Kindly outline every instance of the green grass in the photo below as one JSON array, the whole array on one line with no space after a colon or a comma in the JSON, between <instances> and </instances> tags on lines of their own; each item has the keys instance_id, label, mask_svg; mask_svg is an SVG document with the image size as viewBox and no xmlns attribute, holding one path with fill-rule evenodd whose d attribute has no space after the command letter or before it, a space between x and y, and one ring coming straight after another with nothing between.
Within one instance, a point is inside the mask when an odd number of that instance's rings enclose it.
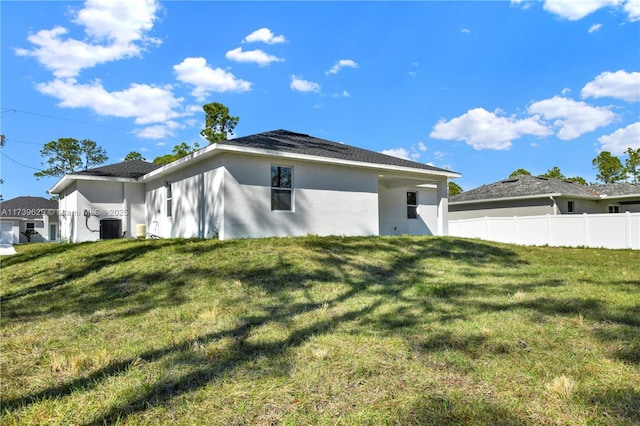
<instances>
[{"instance_id":1,"label":"green grass","mask_svg":"<svg viewBox=\"0 0 640 426\"><path fill-rule=\"evenodd\" d=\"M19 254L1 259L1 424L282 424L286 425L473 424L638 424L640 420L640 251L522 247L453 238L383 237L367 238L309 237L236 241L192 240L114 241L70 245L36 244L18 247Z\"/></svg>"}]
</instances>

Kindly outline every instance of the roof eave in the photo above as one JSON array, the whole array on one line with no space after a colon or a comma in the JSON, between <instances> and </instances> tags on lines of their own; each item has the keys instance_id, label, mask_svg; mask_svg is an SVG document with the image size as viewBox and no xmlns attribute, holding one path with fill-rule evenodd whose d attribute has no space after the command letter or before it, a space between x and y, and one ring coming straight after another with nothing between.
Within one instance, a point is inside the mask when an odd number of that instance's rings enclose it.
<instances>
[{"instance_id":1,"label":"roof eave","mask_svg":"<svg viewBox=\"0 0 640 426\"><path fill-rule=\"evenodd\" d=\"M224 152L248 154L252 155L293 159L319 163L340 165L342 166L366 168L382 171L387 171L404 172L433 175L442 177L453 178L461 177L460 173L442 170L433 170L375 163L347 160L303 154L238 146L221 143L216 143L153 171L141 177L139 181L145 181L161 177L171 172L185 167L188 162L197 159L205 159Z\"/></svg>"},{"instance_id":2,"label":"roof eave","mask_svg":"<svg viewBox=\"0 0 640 426\"><path fill-rule=\"evenodd\" d=\"M52 194L58 194L67 187L76 181L97 181L114 182L137 183L139 178L132 178L109 176L96 176L80 174L70 174L62 177L51 189L47 190L47 193Z\"/></svg>"}]
</instances>

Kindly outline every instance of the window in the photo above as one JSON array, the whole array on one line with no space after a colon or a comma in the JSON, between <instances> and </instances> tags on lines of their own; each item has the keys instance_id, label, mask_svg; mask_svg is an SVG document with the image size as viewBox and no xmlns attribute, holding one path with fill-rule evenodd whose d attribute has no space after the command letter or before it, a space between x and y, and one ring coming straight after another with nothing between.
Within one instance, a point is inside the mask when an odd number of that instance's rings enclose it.
<instances>
[{"instance_id":1,"label":"window","mask_svg":"<svg viewBox=\"0 0 640 426\"><path fill-rule=\"evenodd\" d=\"M418 217L417 211L418 203L418 196L417 192L407 192L407 218L412 219L417 219Z\"/></svg>"},{"instance_id":2,"label":"window","mask_svg":"<svg viewBox=\"0 0 640 426\"><path fill-rule=\"evenodd\" d=\"M27 222L26 225L26 231L35 231L35 223L33 222Z\"/></svg>"},{"instance_id":3,"label":"window","mask_svg":"<svg viewBox=\"0 0 640 426\"><path fill-rule=\"evenodd\" d=\"M611 205L608 207L609 213L620 213L619 206L615 205Z\"/></svg>"},{"instance_id":4,"label":"window","mask_svg":"<svg viewBox=\"0 0 640 426\"><path fill-rule=\"evenodd\" d=\"M292 167L280 166L271 165L271 211L292 211Z\"/></svg>"},{"instance_id":5,"label":"window","mask_svg":"<svg viewBox=\"0 0 640 426\"><path fill-rule=\"evenodd\" d=\"M165 184L166 192L166 216L171 218L172 214L172 187L170 182L166 180Z\"/></svg>"},{"instance_id":6,"label":"window","mask_svg":"<svg viewBox=\"0 0 640 426\"><path fill-rule=\"evenodd\" d=\"M568 213L574 213L575 211L575 202L573 201L568 201L567 208Z\"/></svg>"}]
</instances>

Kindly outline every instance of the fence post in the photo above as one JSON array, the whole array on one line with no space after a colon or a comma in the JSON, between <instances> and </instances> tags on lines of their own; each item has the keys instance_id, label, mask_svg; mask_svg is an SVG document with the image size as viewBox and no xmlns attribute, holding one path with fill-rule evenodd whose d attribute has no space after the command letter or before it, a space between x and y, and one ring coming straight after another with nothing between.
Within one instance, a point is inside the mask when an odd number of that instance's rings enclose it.
<instances>
[{"instance_id":1,"label":"fence post","mask_svg":"<svg viewBox=\"0 0 640 426\"><path fill-rule=\"evenodd\" d=\"M630 216L630 212L626 210L625 215L625 248L632 248L631 245L631 231Z\"/></svg>"},{"instance_id":2,"label":"fence post","mask_svg":"<svg viewBox=\"0 0 640 426\"><path fill-rule=\"evenodd\" d=\"M585 247L589 247L589 241L590 243L589 236L589 218L587 213L583 213L584 233L584 245Z\"/></svg>"}]
</instances>

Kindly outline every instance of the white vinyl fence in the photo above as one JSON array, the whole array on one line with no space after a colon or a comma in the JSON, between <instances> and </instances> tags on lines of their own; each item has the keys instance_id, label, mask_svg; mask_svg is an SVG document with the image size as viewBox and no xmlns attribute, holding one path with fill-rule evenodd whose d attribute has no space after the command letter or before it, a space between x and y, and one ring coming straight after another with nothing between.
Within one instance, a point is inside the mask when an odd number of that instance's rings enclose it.
<instances>
[{"instance_id":1,"label":"white vinyl fence","mask_svg":"<svg viewBox=\"0 0 640 426\"><path fill-rule=\"evenodd\" d=\"M469 219L449 220L449 235L458 237L477 238L492 241L528 245L571 246L599 247L617 249L625 248L640 249L640 213L625 213L617 214L550 215L540 216L514 217L488 217Z\"/></svg>"}]
</instances>

